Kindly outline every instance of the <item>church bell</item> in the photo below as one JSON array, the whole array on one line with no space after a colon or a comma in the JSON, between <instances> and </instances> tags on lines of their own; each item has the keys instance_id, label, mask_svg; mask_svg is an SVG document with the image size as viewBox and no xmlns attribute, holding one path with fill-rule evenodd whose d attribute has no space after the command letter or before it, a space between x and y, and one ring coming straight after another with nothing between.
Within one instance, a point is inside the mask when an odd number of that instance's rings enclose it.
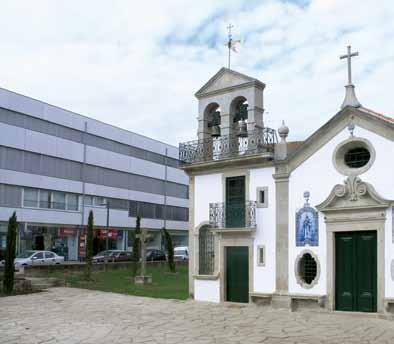
<instances>
[{"instance_id":1,"label":"church bell","mask_svg":"<svg viewBox=\"0 0 394 344\"><path fill-rule=\"evenodd\" d=\"M241 120L237 122L239 123L238 124L237 137L243 138L248 136L247 129L247 124L245 120Z\"/></svg>"},{"instance_id":2,"label":"church bell","mask_svg":"<svg viewBox=\"0 0 394 344\"><path fill-rule=\"evenodd\" d=\"M215 125L211 127L211 136L214 138L220 137L221 136L220 127L219 125Z\"/></svg>"}]
</instances>

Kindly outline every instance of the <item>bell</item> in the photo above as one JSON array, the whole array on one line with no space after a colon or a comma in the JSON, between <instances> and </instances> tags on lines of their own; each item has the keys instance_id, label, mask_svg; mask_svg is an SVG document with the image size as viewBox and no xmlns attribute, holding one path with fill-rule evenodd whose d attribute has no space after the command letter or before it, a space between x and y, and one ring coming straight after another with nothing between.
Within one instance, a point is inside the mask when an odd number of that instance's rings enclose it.
<instances>
[{"instance_id":1,"label":"bell","mask_svg":"<svg viewBox=\"0 0 394 344\"><path fill-rule=\"evenodd\" d=\"M245 120L242 120L238 121L238 128L237 137L239 137L243 138L248 136L247 129L247 124Z\"/></svg>"},{"instance_id":2,"label":"bell","mask_svg":"<svg viewBox=\"0 0 394 344\"><path fill-rule=\"evenodd\" d=\"M211 127L211 136L214 138L220 137L221 135L220 131L220 127L219 125L215 125Z\"/></svg>"}]
</instances>

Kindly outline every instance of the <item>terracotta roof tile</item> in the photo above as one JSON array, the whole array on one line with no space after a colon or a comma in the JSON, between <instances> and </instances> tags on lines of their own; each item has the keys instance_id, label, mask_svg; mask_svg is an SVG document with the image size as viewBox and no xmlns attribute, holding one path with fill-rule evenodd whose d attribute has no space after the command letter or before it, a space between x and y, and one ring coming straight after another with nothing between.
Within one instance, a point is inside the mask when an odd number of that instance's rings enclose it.
<instances>
[{"instance_id":1,"label":"terracotta roof tile","mask_svg":"<svg viewBox=\"0 0 394 344\"><path fill-rule=\"evenodd\" d=\"M379 118L389 122L394 123L394 118L390 117L387 116L372 110L364 107L361 107L361 110Z\"/></svg>"}]
</instances>

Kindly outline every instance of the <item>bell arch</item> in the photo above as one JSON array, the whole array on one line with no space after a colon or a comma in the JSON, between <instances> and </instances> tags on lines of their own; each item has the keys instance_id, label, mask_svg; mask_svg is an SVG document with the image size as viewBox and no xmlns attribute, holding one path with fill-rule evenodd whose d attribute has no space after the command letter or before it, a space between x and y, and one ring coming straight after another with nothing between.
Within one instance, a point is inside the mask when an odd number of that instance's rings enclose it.
<instances>
[{"instance_id":1,"label":"bell arch","mask_svg":"<svg viewBox=\"0 0 394 344\"><path fill-rule=\"evenodd\" d=\"M221 133L220 134L221 116L221 110L220 105L216 102L212 102L205 107L204 114L204 120L206 124L206 128L207 138L212 137L219 137Z\"/></svg>"}]
</instances>

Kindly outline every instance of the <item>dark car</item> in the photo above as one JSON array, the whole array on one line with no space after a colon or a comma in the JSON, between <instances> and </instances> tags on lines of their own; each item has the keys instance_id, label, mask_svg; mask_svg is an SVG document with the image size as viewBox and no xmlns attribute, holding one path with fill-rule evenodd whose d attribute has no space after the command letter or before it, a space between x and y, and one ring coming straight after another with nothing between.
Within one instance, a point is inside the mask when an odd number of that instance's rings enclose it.
<instances>
[{"instance_id":1,"label":"dark car","mask_svg":"<svg viewBox=\"0 0 394 344\"><path fill-rule=\"evenodd\" d=\"M146 259L148 261L166 261L166 256L164 252L160 250L156 249L149 249L147 250Z\"/></svg>"},{"instance_id":2,"label":"dark car","mask_svg":"<svg viewBox=\"0 0 394 344\"><path fill-rule=\"evenodd\" d=\"M128 251L114 251L111 255L111 260L117 262L132 261L133 259L133 257L132 252Z\"/></svg>"}]
</instances>

